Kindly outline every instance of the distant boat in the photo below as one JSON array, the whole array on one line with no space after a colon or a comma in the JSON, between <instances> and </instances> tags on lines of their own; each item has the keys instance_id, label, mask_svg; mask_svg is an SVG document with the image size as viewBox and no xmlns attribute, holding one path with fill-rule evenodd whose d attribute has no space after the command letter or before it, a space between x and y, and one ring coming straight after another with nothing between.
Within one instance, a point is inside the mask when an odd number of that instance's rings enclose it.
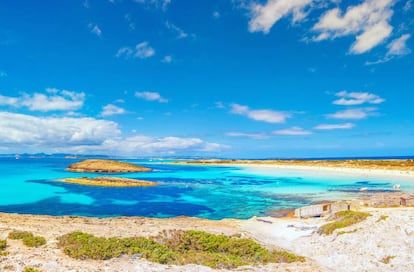
<instances>
[{"instance_id":1,"label":"distant boat","mask_svg":"<svg viewBox=\"0 0 414 272\"><path fill-rule=\"evenodd\" d=\"M16 160L20 159L20 155L18 154L16 154L15 157Z\"/></svg>"},{"instance_id":2,"label":"distant boat","mask_svg":"<svg viewBox=\"0 0 414 272\"><path fill-rule=\"evenodd\" d=\"M367 187L364 187L360 189L361 192L365 192L369 190L368 189Z\"/></svg>"}]
</instances>

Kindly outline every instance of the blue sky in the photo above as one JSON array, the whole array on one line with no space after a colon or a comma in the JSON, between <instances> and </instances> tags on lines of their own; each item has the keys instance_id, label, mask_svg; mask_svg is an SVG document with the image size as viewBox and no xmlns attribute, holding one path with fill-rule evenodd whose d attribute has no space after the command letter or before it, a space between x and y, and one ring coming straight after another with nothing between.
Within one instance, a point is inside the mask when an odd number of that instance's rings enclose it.
<instances>
[{"instance_id":1,"label":"blue sky","mask_svg":"<svg viewBox=\"0 0 414 272\"><path fill-rule=\"evenodd\" d=\"M414 154L414 70L413 49L414 4L412 0L368 0L352 1L330 0L186 0L104 0L10 1L0 2L0 153L44 152L49 153L104 154L134 156L208 156L261 158L278 157L383 156Z\"/></svg>"}]
</instances>

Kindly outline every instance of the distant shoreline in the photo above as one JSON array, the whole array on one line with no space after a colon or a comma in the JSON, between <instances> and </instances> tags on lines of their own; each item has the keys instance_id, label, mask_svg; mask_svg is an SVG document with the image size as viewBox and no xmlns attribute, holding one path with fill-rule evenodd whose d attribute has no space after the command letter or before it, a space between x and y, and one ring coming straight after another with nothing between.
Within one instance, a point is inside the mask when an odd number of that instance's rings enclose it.
<instances>
[{"instance_id":1,"label":"distant shoreline","mask_svg":"<svg viewBox=\"0 0 414 272\"><path fill-rule=\"evenodd\" d=\"M318 173L318 175L331 174L349 174L365 176L386 177L391 177L414 178L414 160L411 159L407 160L198 160L183 162L176 162L176 164L194 165L235 166L246 168L276 169L295 170L307 172Z\"/></svg>"}]
</instances>

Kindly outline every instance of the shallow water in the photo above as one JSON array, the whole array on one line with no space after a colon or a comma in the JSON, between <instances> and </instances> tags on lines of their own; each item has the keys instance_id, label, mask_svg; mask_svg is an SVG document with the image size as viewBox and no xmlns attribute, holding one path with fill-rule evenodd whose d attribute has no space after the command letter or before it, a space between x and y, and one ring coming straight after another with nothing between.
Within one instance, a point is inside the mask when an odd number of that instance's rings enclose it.
<instances>
[{"instance_id":1,"label":"shallow water","mask_svg":"<svg viewBox=\"0 0 414 272\"><path fill-rule=\"evenodd\" d=\"M393 184L400 183L403 190L414 190L414 182L407 180L372 178L355 175L322 176L317 173L289 170L219 166L198 166L166 164L162 161L152 160L126 160L126 161L153 168L154 172L146 173L123 174L119 176L160 182L157 187L107 188L63 183L55 180L68 177L96 176L96 174L74 173L65 172L65 168L77 160L61 158L4 158L0 159L0 211L18 213L60 215L79 215L100 217L119 216L171 217L183 215L213 219L230 218L238 218L242 219L265 215L267 211L278 209L294 208L323 200L354 198L360 194L359 189L366 186L371 191L384 191L392 189Z\"/></svg>"}]
</instances>

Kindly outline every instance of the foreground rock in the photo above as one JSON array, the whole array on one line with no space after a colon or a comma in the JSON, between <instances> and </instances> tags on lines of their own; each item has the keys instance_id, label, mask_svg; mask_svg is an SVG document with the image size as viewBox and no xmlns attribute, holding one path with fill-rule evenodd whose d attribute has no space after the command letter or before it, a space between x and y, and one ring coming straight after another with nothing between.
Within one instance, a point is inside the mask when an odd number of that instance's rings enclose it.
<instances>
[{"instance_id":1,"label":"foreground rock","mask_svg":"<svg viewBox=\"0 0 414 272\"><path fill-rule=\"evenodd\" d=\"M152 182L148 181L132 179L127 178L111 177L100 177L88 178L85 177L81 178L68 178L61 180L61 181L69 183L73 183L87 185L95 186L114 187L141 187L156 186L157 184L156 182Z\"/></svg>"},{"instance_id":2,"label":"foreground rock","mask_svg":"<svg viewBox=\"0 0 414 272\"><path fill-rule=\"evenodd\" d=\"M109 160L86 160L84 161L72 164L66 169L67 171L76 172L102 173L120 173L141 172L149 172L153 169L143 167L128 163Z\"/></svg>"}]
</instances>

